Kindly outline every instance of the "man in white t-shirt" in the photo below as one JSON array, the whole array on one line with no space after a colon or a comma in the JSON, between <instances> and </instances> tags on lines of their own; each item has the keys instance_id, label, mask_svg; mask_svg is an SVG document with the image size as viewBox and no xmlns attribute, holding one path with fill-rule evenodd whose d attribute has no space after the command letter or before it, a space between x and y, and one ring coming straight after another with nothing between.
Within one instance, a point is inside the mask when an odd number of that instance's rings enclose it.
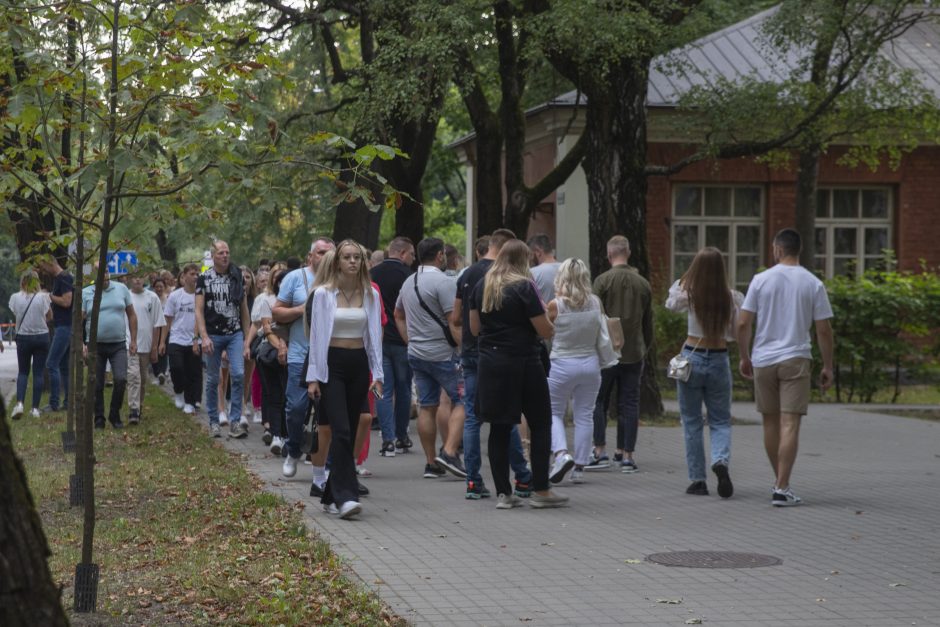
<instances>
[{"instance_id":1,"label":"man in white t-shirt","mask_svg":"<svg viewBox=\"0 0 940 627\"><path fill-rule=\"evenodd\" d=\"M556 260L554 247L549 236L543 233L538 233L529 239L527 243L535 262L532 267L531 271L543 303L548 304L555 296L554 281L561 263Z\"/></svg>"},{"instance_id":2,"label":"man in white t-shirt","mask_svg":"<svg viewBox=\"0 0 940 627\"><path fill-rule=\"evenodd\" d=\"M782 229L773 240L773 254L776 265L753 277L738 318L737 338L740 352L740 372L746 378L754 380L757 408L763 417L765 449L776 476L771 503L775 506L791 506L801 504L801 499L793 494L788 483L797 454L801 417L806 414L810 395L810 380L812 368L810 329L814 324L823 364L819 379L819 387L825 391L833 382L833 360L834 340L830 320L833 315L825 287L819 279L799 264L801 241L799 233L793 229ZM748 350L756 317L756 330L753 351Z\"/></svg>"},{"instance_id":3,"label":"man in white t-shirt","mask_svg":"<svg viewBox=\"0 0 940 627\"><path fill-rule=\"evenodd\" d=\"M128 386L129 424L135 425L140 422L142 405L145 394L147 374L151 364L157 362L161 345L161 336L166 324L162 304L158 296L152 291L144 289L144 280L142 275L137 274L129 277L128 282L131 292L131 299L137 318L137 353L130 356L128 363Z\"/></svg>"}]
</instances>

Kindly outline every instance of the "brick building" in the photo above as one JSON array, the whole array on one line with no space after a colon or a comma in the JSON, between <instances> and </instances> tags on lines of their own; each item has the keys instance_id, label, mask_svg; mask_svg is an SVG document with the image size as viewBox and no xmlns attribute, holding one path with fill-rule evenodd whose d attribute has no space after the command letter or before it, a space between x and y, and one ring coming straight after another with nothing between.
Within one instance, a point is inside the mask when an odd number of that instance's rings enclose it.
<instances>
[{"instance_id":1,"label":"brick building","mask_svg":"<svg viewBox=\"0 0 940 627\"><path fill-rule=\"evenodd\" d=\"M740 288L747 285L757 268L771 263L770 241L774 232L794 223L796 168L771 167L751 159L698 162L669 177L650 177L647 201L647 234L653 271L659 280L679 277L700 248L710 244L726 252L731 282ZM932 267L940 266L940 146L924 144L903 157L897 170L884 165L873 171L863 165L853 168L837 163L846 147L831 147L821 161L818 181L819 197L816 226L817 266L827 277L848 272L858 273L881 257L883 248L894 249L902 269L918 269L922 260ZM771 81L777 71L758 43L760 23L776 9L771 9L702 39L676 52L705 76L717 73L729 78L757 73ZM572 91L527 112L526 182L532 184L564 157L583 129L583 118ZM587 188L583 170L579 167L560 188L543 200L530 224L529 233L545 232L554 237L559 258L587 255ZM688 141L674 138L670 118L675 115L679 95L692 83L687 74L678 77L658 71L654 62L648 97L648 162L668 165L689 153ZM940 98L940 24L926 22L909 29L884 55L900 68L916 69L924 85ZM466 168L468 251L475 231L474 150L472 134L454 144Z\"/></svg>"}]
</instances>

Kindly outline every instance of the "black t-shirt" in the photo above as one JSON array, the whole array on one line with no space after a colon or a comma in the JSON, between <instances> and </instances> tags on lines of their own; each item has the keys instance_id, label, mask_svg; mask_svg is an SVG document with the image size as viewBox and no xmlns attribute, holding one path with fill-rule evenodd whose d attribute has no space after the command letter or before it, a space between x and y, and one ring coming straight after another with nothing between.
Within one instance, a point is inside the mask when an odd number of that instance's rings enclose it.
<instances>
[{"instance_id":1,"label":"black t-shirt","mask_svg":"<svg viewBox=\"0 0 940 627\"><path fill-rule=\"evenodd\" d=\"M209 335L231 335L241 330L241 301L244 295L243 278L241 272L233 263L226 274L219 274L212 266L197 277L196 294L203 294L205 301L204 312L206 330Z\"/></svg>"},{"instance_id":2,"label":"black t-shirt","mask_svg":"<svg viewBox=\"0 0 940 627\"><path fill-rule=\"evenodd\" d=\"M469 319L470 303L472 294L477 285L482 283L486 273L494 261L490 259L481 259L467 268L460 276L458 280L457 297L462 300L462 354L477 353L477 339L470 331Z\"/></svg>"},{"instance_id":3,"label":"black t-shirt","mask_svg":"<svg viewBox=\"0 0 940 627\"><path fill-rule=\"evenodd\" d=\"M504 288L502 301L500 309L484 313L482 309L482 304L485 281L479 281L472 293L468 309L476 309L479 313L482 325L480 336L481 341L506 349L512 354L523 355L539 350L540 340L530 319L544 313L544 309L536 285L531 281L519 281Z\"/></svg>"},{"instance_id":4,"label":"black t-shirt","mask_svg":"<svg viewBox=\"0 0 940 627\"><path fill-rule=\"evenodd\" d=\"M384 330L384 341L397 345L406 346L394 321L394 311L403 282L412 274L412 269L397 259L387 259L372 269L370 273L372 280L379 288L387 320Z\"/></svg>"},{"instance_id":5,"label":"black t-shirt","mask_svg":"<svg viewBox=\"0 0 940 627\"><path fill-rule=\"evenodd\" d=\"M74 292L74 281L72 275L64 271L53 277L52 295L59 296ZM71 326L71 317L72 307L65 307L52 303L53 321L55 327L66 326Z\"/></svg>"}]
</instances>

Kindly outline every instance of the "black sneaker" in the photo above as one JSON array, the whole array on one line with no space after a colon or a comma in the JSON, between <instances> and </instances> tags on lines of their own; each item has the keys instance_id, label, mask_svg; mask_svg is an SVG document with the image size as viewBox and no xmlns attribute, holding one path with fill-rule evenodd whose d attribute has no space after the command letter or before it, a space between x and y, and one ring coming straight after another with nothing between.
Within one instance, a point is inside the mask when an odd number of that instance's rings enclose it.
<instances>
[{"instance_id":1,"label":"black sneaker","mask_svg":"<svg viewBox=\"0 0 940 627\"><path fill-rule=\"evenodd\" d=\"M104 417L96 417L94 420L94 425L95 429L99 429L101 430L105 429L105 421Z\"/></svg>"},{"instance_id":2,"label":"black sneaker","mask_svg":"<svg viewBox=\"0 0 940 627\"><path fill-rule=\"evenodd\" d=\"M533 490L531 482L525 483L516 480L514 484L514 494L519 497L523 498L527 498L531 497Z\"/></svg>"},{"instance_id":3,"label":"black sneaker","mask_svg":"<svg viewBox=\"0 0 940 627\"><path fill-rule=\"evenodd\" d=\"M606 470L610 468L610 461L608 456L605 452L598 456L593 450L589 459L589 463L585 465L584 470L587 471L591 471Z\"/></svg>"},{"instance_id":4,"label":"black sneaker","mask_svg":"<svg viewBox=\"0 0 940 627\"><path fill-rule=\"evenodd\" d=\"M790 488L788 488L781 490L775 487L772 498L772 505L778 507L783 507L796 506L802 504L802 499L794 494Z\"/></svg>"},{"instance_id":5,"label":"black sneaker","mask_svg":"<svg viewBox=\"0 0 940 627\"><path fill-rule=\"evenodd\" d=\"M709 493L706 482L704 481L693 481L686 490L686 494L693 495L707 496Z\"/></svg>"},{"instance_id":6,"label":"black sneaker","mask_svg":"<svg viewBox=\"0 0 940 627\"><path fill-rule=\"evenodd\" d=\"M269 429L265 429L262 437L262 441L265 446L270 446L273 440L273 435Z\"/></svg>"},{"instance_id":7,"label":"black sneaker","mask_svg":"<svg viewBox=\"0 0 940 627\"><path fill-rule=\"evenodd\" d=\"M370 494L370 490L360 482L357 481L358 493L358 495L362 496L366 496Z\"/></svg>"},{"instance_id":8,"label":"black sneaker","mask_svg":"<svg viewBox=\"0 0 940 627\"><path fill-rule=\"evenodd\" d=\"M618 465L622 465L624 460L624 454L622 453L615 453L613 459L614 464Z\"/></svg>"},{"instance_id":9,"label":"black sneaker","mask_svg":"<svg viewBox=\"0 0 940 627\"><path fill-rule=\"evenodd\" d=\"M472 481L467 483L465 498L469 500L477 500L490 497L491 494L484 484L480 483L478 484Z\"/></svg>"},{"instance_id":10,"label":"black sneaker","mask_svg":"<svg viewBox=\"0 0 940 627\"><path fill-rule=\"evenodd\" d=\"M380 451L380 456L387 457L394 457L396 453L396 446L394 441L383 441Z\"/></svg>"},{"instance_id":11,"label":"black sneaker","mask_svg":"<svg viewBox=\"0 0 940 627\"><path fill-rule=\"evenodd\" d=\"M435 460L438 466L442 467L459 478L466 478L466 471L461 460L458 456L454 456L447 454L442 448Z\"/></svg>"},{"instance_id":12,"label":"black sneaker","mask_svg":"<svg viewBox=\"0 0 940 627\"><path fill-rule=\"evenodd\" d=\"M408 453L413 445L412 441L407 437L404 439L397 439L395 442L395 453Z\"/></svg>"},{"instance_id":13,"label":"black sneaker","mask_svg":"<svg viewBox=\"0 0 940 627\"><path fill-rule=\"evenodd\" d=\"M731 481L727 465L718 461L711 468L717 477L718 481L717 490L719 496L726 499L731 497L733 494L733 485Z\"/></svg>"},{"instance_id":14,"label":"black sneaker","mask_svg":"<svg viewBox=\"0 0 940 627\"><path fill-rule=\"evenodd\" d=\"M128 422L131 426L140 424L140 411L135 409L130 411Z\"/></svg>"},{"instance_id":15,"label":"black sneaker","mask_svg":"<svg viewBox=\"0 0 940 627\"><path fill-rule=\"evenodd\" d=\"M315 483L311 483L309 494L311 497L320 498L322 497L324 493L322 488Z\"/></svg>"},{"instance_id":16,"label":"black sneaker","mask_svg":"<svg viewBox=\"0 0 940 627\"><path fill-rule=\"evenodd\" d=\"M118 430L123 429L124 425L120 417L115 418L117 419L111 419L110 421L113 429Z\"/></svg>"},{"instance_id":17,"label":"black sneaker","mask_svg":"<svg viewBox=\"0 0 940 627\"><path fill-rule=\"evenodd\" d=\"M435 463L436 464L426 464L425 467L423 477L426 478L438 478L444 476L446 473L446 471Z\"/></svg>"}]
</instances>

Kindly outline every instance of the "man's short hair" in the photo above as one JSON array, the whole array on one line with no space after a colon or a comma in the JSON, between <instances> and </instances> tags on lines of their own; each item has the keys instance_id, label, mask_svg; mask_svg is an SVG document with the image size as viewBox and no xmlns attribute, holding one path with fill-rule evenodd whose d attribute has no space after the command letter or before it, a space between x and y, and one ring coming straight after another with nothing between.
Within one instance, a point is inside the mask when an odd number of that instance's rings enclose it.
<instances>
[{"instance_id":1,"label":"man's short hair","mask_svg":"<svg viewBox=\"0 0 940 627\"><path fill-rule=\"evenodd\" d=\"M440 238L429 237L420 241L417 247L417 255L419 263L424 264L434 260L440 252L444 251L444 243Z\"/></svg>"},{"instance_id":2,"label":"man's short hair","mask_svg":"<svg viewBox=\"0 0 940 627\"><path fill-rule=\"evenodd\" d=\"M329 237L325 236L321 236L316 238L315 238L311 244L310 248L310 252L313 252L316 246L317 242L325 242L331 246L335 247L335 243L333 239Z\"/></svg>"},{"instance_id":3,"label":"man's short hair","mask_svg":"<svg viewBox=\"0 0 940 627\"><path fill-rule=\"evenodd\" d=\"M302 263L300 258L295 256L289 256L286 261L286 265L289 270L292 270L300 268Z\"/></svg>"},{"instance_id":4,"label":"man's short hair","mask_svg":"<svg viewBox=\"0 0 940 627\"><path fill-rule=\"evenodd\" d=\"M484 257L487 253L490 245L490 240L489 236L482 236L477 239L474 244L474 250L477 257L480 258Z\"/></svg>"},{"instance_id":5,"label":"man's short hair","mask_svg":"<svg viewBox=\"0 0 940 627\"><path fill-rule=\"evenodd\" d=\"M774 238L773 243L781 248L785 256L792 257L799 257L802 247L801 237L798 231L792 228L784 228L777 233Z\"/></svg>"},{"instance_id":6,"label":"man's short hair","mask_svg":"<svg viewBox=\"0 0 940 627\"><path fill-rule=\"evenodd\" d=\"M508 229L501 228L493 231L493 232L489 237L489 247L493 248L498 252L507 241L516 239L516 236L514 232Z\"/></svg>"},{"instance_id":7,"label":"man's short hair","mask_svg":"<svg viewBox=\"0 0 940 627\"><path fill-rule=\"evenodd\" d=\"M608 257L627 257L630 253L630 244L628 239L622 235L615 235L608 240L607 245L607 253Z\"/></svg>"},{"instance_id":8,"label":"man's short hair","mask_svg":"<svg viewBox=\"0 0 940 627\"><path fill-rule=\"evenodd\" d=\"M193 263L188 263L184 265L180 274L189 272L190 271L194 271L198 274L200 272L200 268L197 264Z\"/></svg>"},{"instance_id":9,"label":"man's short hair","mask_svg":"<svg viewBox=\"0 0 940 627\"><path fill-rule=\"evenodd\" d=\"M212 253L216 253L217 252L220 245L225 244L226 247L228 247L228 243L223 240L213 240L212 245L211 243L210 249Z\"/></svg>"},{"instance_id":10,"label":"man's short hair","mask_svg":"<svg viewBox=\"0 0 940 627\"><path fill-rule=\"evenodd\" d=\"M403 236L397 236L391 240L388 246L388 250L389 256L398 257L409 248L413 248L414 246L410 238Z\"/></svg>"},{"instance_id":11,"label":"man's short hair","mask_svg":"<svg viewBox=\"0 0 940 627\"><path fill-rule=\"evenodd\" d=\"M460 255L458 249L454 246L450 244L446 244L444 250L445 250L446 264L447 269L456 269L458 264Z\"/></svg>"},{"instance_id":12,"label":"man's short hair","mask_svg":"<svg viewBox=\"0 0 940 627\"><path fill-rule=\"evenodd\" d=\"M536 248L540 250L544 253L554 253L554 248L551 240L547 234L543 233L538 233L527 240L527 244L530 249Z\"/></svg>"}]
</instances>

